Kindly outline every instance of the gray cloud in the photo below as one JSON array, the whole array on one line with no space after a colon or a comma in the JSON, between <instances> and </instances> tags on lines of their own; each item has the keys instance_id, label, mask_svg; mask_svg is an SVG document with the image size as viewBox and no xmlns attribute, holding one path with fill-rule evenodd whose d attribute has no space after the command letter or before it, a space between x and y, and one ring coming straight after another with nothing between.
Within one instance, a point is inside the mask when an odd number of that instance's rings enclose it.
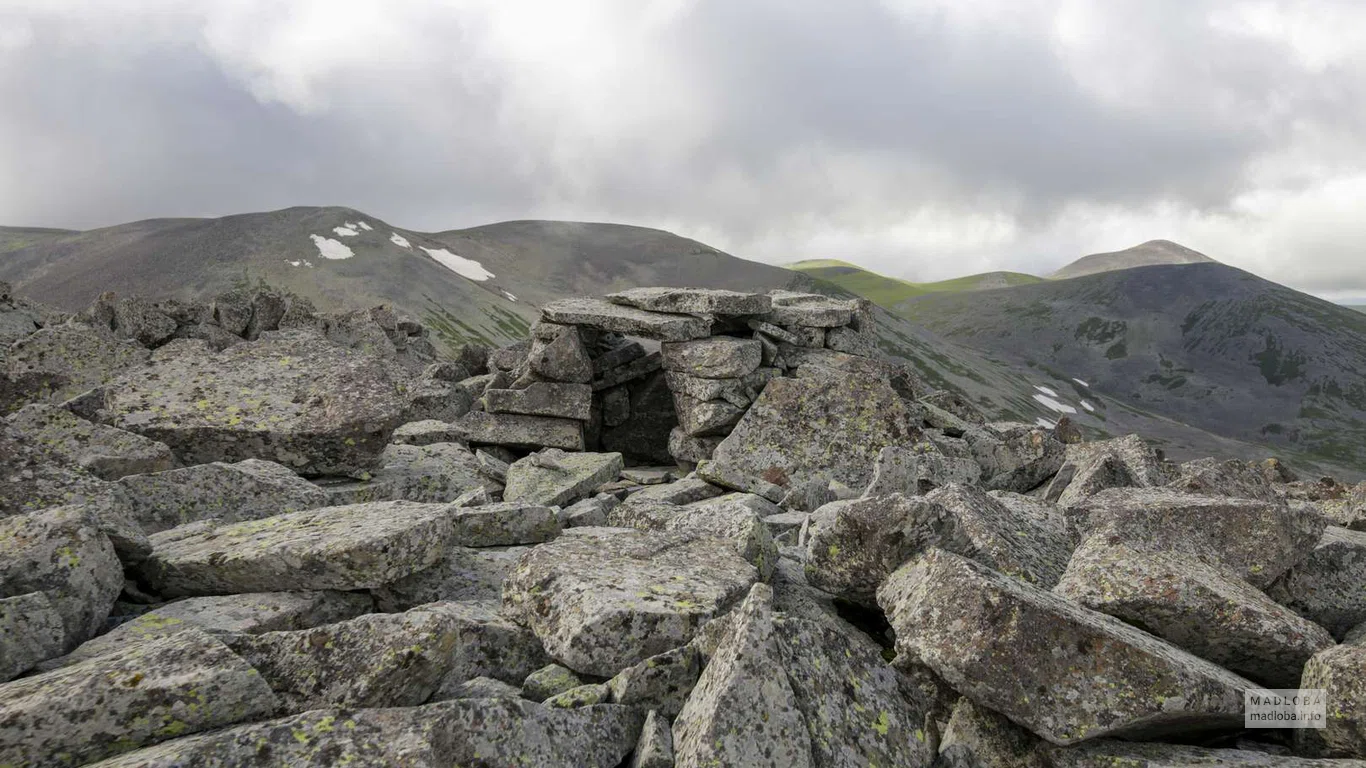
<instances>
[{"instance_id":1,"label":"gray cloud","mask_svg":"<svg viewBox=\"0 0 1366 768\"><path fill-rule=\"evenodd\" d=\"M1165 236L1307 291L1366 293L1356 245L1365 235L1366 171L1361 160L1366 128L1366 14L1351 0L1246 3L1233 0L985 0L973 4L946 0L582 2L426 2L82 0L10 0L0 13L0 207L5 223L88 227L158 216L215 215L304 204L347 204L411 229L445 229L509 218L581 218L663 226L755 259L841 258L900 276L933 280L980 268L1045 272L1088 252Z\"/></svg>"}]
</instances>

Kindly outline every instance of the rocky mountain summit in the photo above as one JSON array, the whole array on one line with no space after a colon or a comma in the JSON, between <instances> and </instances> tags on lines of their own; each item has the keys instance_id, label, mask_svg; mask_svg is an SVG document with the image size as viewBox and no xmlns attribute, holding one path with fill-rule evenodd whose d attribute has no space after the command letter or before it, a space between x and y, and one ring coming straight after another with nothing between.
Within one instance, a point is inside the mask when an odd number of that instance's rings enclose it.
<instances>
[{"instance_id":1,"label":"rocky mountain summit","mask_svg":"<svg viewBox=\"0 0 1366 768\"><path fill-rule=\"evenodd\" d=\"M1137 436L1087 443L1075 426L990 422L966 399L881 356L868 303L797 293L647 287L546 303L527 340L497 350L471 345L445 357L422 324L390 308L323 314L292 293L259 287L192 303L105 296L71 317L17 298L0 285L0 742L0 766L603 766L938 766L942 768L1152 766L1366 766L1366 487L1299 478L1278 460L1172 462ZM1296 687L1327 690L1327 727L1311 730L1243 730L1244 691Z\"/></svg>"}]
</instances>

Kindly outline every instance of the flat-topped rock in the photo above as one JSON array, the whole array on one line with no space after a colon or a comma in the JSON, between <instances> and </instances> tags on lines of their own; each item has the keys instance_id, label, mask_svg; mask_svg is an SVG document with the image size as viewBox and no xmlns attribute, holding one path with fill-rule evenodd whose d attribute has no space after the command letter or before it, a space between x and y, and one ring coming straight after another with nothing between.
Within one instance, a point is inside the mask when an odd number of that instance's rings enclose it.
<instances>
[{"instance_id":1,"label":"flat-topped rock","mask_svg":"<svg viewBox=\"0 0 1366 768\"><path fill-rule=\"evenodd\" d=\"M132 340L120 340L108 331L80 325L66 324L41 329L11 344L4 361L10 378L42 393L50 402L60 402L106 383L124 371L140 366L148 360L150 352Z\"/></svg>"},{"instance_id":2,"label":"flat-topped rock","mask_svg":"<svg viewBox=\"0 0 1366 768\"><path fill-rule=\"evenodd\" d=\"M658 287L642 287L609 294L605 298L610 302L652 312L703 315L752 315L763 314L771 310L772 302L770 297L762 294L748 293L716 289Z\"/></svg>"},{"instance_id":3,"label":"flat-topped rock","mask_svg":"<svg viewBox=\"0 0 1366 768\"><path fill-rule=\"evenodd\" d=\"M833 299L824 295L800 293L785 291L771 291L770 296L772 305L770 310L758 319L780 325L804 326L822 328L844 326L850 324L858 307L857 302Z\"/></svg>"},{"instance_id":4,"label":"flat-topped rock","mask_svg":"<svg viewBox=\"0 0 1366 768\"><path fill-rule=\"evenodd\" d=\"M443 442L424 445L394 444L387 446L381 455L379 465L372 478L376 493L372 500L402 500L433 503L454 502L472 492L484 491L495 492L501 490L501 484L484 473L476 454L459 442Z\"/></svg>"},{"instance_id":5,"label":"flat-topped rock","mask_svg":"<svg viewBox=\"0 0 1366 768\"><path fill-rule=\"evenodd\" d=\"M458 546L449 548L435 565L373 591L380 610L389 612L405 610L436 601L500 601L503 583L520 558L527 550L527 546L487 547L478 548Z\"/></svg>"},{"instance_id":6,"label":"flat-topped rock","mask_svg":"<svg viewBox=\"0 0 1366 768\"><path fill-rule=\"evenodd\" d=\"M0 420L0 518L52 507L104 500L109 494L109 485L67 458L52 453L4 420Z\"/></svg>"},{"instance_id":7,"label":"flat-topped rock","mask_svg":"<svg viewBox=\"0 0 1366 768\"><path fill-rule=\"evenodd\" d=\"M1267 593L1271 598L1293 610L1298 614L1326 628L1335 638L1342 639L1349 630L1366 620L1366 533L1329 526L1310 553L1267 588Z\"/></svg>"},{"instance_id":8,"label":"flat-topped rock","mask_svg":"<svg viewBox=\"0 0 1366 768\"><path fill-rule=\"evenodd\" d=\"M155 533L196 521L211 520L227 523L258 519L327 505L326 493L284 466L265 460L250 459L235 463L216 462L156 473L129 475L118 482L116 493L120 503L134 521L148 533Z\"/></svg>"},{"instance_id":9,"label":"flat-topped rock","mask_svg":"<svg viewBox=\"0 0 1366 768\"><path fill-rule=\"evenodd\" d=\"M973 702L1001 713L1054 744L1064 745L1108 735L1141 737L1241 728L1243 720L1243 691L1256 685L1105 614L1098 613L957 555L935 549L895 572L879 590L878 599L896 631L898 662L922 662Z\"/></svg>"},{"instance_id":10,"label":"flat-topped rock","mask_svg":"<svg viewBox=\"0 0 1366 768\"><path fill-rule=\"evenodd\" d=\"M568 453L551 448L518 460L509 466L504 497L507 501L520 501L551 506L566 506L589 494L600 485L617 479L623 468L623 459L620 453Z\"/></svg>"},{"instance_id":11,"label":"flat-topped rock","mask_svg":"<svg viewBox=\"0 0 1366 768\"><path fill-rule=\"evenodd\" d=\"M391 439L392 443L421 446L436 443L451 442L461 439L458 431L448 422L435 419L427 419L418 421L405 423L394 430Z\"/></svg>"},{"instance_id":12,"label":"flat-topped rock","mask_svg":"<svg viewBox=\"0 0 1366 768\"><path fill-rule=\"evenodd\" d=\"M32 404L11 415L7 419L12 426L48 450L63 456L96 476L106 480L115 480L126 475L168 470L175 466L175 458L168 446L133 433L85 420L65 409L45 404Z\"/></svg>"},{"instance_id":13,"label":"flat-topped rock","mask_svg":"<svg viewBox=\"0 0 1366 768\"><path fill-rule=\"evenodd\" d=\"M488 444L527 449L550 447L566 450L581 451L585 447L582 422L554 417L487 413L480 411L471 411L453 424L462 440L475 444Z\"/></svg>"},{"instance_id":14,"label":"flat-topped rock","mask_svg":"<svg viewBox=\"0 0 1366 768\"><path fill-rule=\"evenodd\" d=\"M554 301L542 308L542 317L549 322L572 325L581 325L631 336L666 341L684 341L709 337L711 330L710 320L690 315L650 312L597 299L572 298Z\"/></svg>"},{"instance_id":15,"label":"flat-topped rock","mask_svg":"<svg viewBox=\"0 0 1366 768\"><path fill-rule=\"evenodd\" d=\"M546 416L587 421L591 418L592 388L587 384L552 382L532 382L523 389L497 389L485 391L484 400L488 412Z\"/></svg>"},{"instance_id":16,"label":"flat-topped rock","mask_svg":"<svg viewBox=\"0 0 1366 768\"><path fill-rule=\"evenodd\" d=\"M715 337L684 342L666 342L661 347L664 370L709 379L722 379L744 377L754 372L761 364L761 344L753 339L743 339L726 336Z\"/></svg>"}]
</instances>

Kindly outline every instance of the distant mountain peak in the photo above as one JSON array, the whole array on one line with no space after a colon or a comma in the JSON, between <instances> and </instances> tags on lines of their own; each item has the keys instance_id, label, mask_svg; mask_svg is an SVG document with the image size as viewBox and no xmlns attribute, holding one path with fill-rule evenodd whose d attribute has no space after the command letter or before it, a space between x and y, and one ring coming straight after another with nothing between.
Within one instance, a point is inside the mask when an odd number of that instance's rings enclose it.
<instances>
[{"instance_id":1,"label":"distant mountain peak","mask_svg":"<svg viewBox=\"0 0 1366 768\"><path fill-rule=\"evenodd\" d=\"M1105 272L1148 266L1182 264L1217 263L1215 259L1192 249L1169 240L1154 239L1120 251L1092 254L1070 263L1051 275L1051 279L1067 279Z\"/></svg>"}]
</instances>

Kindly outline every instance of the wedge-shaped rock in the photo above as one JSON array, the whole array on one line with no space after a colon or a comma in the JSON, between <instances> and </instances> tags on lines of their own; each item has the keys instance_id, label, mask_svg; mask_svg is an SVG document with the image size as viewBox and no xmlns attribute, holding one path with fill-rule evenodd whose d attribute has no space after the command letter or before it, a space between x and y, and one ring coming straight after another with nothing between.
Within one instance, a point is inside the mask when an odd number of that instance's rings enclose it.
<instances>
[{"instance_id":1,"label":"wedge-shaped rock","mask_svg":"<svg viewBox=\"0 0 1366 768\"><path fill-rule=\"evenodd\" d=\"M1001 713L1052 743L1064 745L1112 734L1129 737L1242 727L1243 692L1254 684L1107 615L1094 612L957 555L936 548L894 573L878 592L878 600L896 632L898 660L923 663L972 701Z\"/></svg>"},{"instance_id":2,"label":"wedge-shaped rock","mask_svg":"<svg viewBox=\"0 0 1366 768\"><path fill-rule=\"evenodd\" d=\"M99 501L108 497L109 485L62 456L55 455L4 421L0 419L0 518L53 507Z\"/></svg>"},{"instance_id":3,"label":"wedge-shaped rock","mask_svg":"<svg viewBox=\"0 0 1366 768\"><path fill-rule=\"evenodd\" d=\"M381 455L378 468L373 475L372 486L380 497L372 500L402 500L432 503L453 502L471 491L481 489L493 492L501 490L501 484L484 473L475 454L463 445L452 441L425 445L388 445Z\"/></svg>"},{"instance_id":4,"label":"wedge-shaped rock","mask_svg":"<svg viewBox=\"0 0 1366 768\"><path fill-rule=\"evenodd\" d=\"M824 375L802 379L775 379L767 384L763 393L713 454L713 462L728 470L784 487L795 479L810 478L834 479L861 491L871 481L875 460L883 447L917 441L919 434L902 400L886 381L827 371Z\"/></svg>"},{"instance_id":5,"label":"wedge-shaped rock","mask_svg":"<svg viewBox=\"0 0 1366 768\"><path fill-rule=\"evenodd\" d=\"M532 416L512 414L492 414L479 411L470 411L454 424L462 440L469 443L500 445L516 448L531 449L550 447L566 450L580 451L584 449L583 425L580 421L543 416Z\"/></svg>"},{"instance_id":6,"label":"wedge-shaped rock","mask_svg":"<svg viewBox=\"0 0 1366 768\"><path fill-rule=\"evenodd\" d=\"M1366 647L1344 645L1327 649L1310 659L1305 667L1302 681L1295 687L1324 690L1326 709L1325 727L1321 729L1301 729L1307 732L1294 734L1297 751L1308 756L1317 757L1366 758Z\"/></svg>"},{"instance_id":7,"label":"wedge-shaped rock","mask_svg":"<svg viewBox=\"0 0 1366 768\"><path fill-rule=\"evenodd\" d=\"M1211 457L1181 464L1177 470L1178 476L1169 486L1188 493L1200 495L1277 501L1281 498L1270 482L1261 471L1245 462L1236 460L1220 461Z\"/></svg>"},{"instance_id":8,"label":"wedge-shaped rock","mask_svg":"<svg viewBox=\"0 0 1366 768\"><path fill-rule=\"evenodd\" d=\"M503 583L527 548L522 546L479 548L455 546L449 548L433 566L392 583L374 591L380 610L388 612L401 611L436 601L501 600Z\"/></svg>"},{"instance_id":9,"label":"wedge-shaped rock","mask_svg":"<svg viewBox=\"0 0 1366 768\"><path fill-rule=\"evenodd\" d=\"M1257 682L1276 688L1297 688L1304 663L1317 652L1335 644L1328 631L1300 617L1241 580L1185 553L1139 550L1101 535L1088 538L1075 552L1066 573L1054 591L1082 605L1126 621L1192 653Z\"/></svg>"},{"instance_id":10,"label":"wedge-shaped rock","mask_svg":"<svg viewBox=\"0 0 1366 768\"><path fill-rule=\"evenodd\" d=\"M888 666L877 648L865 643L850 643L846 635L826 622L779 614L774 620L780 653L775 668L787 677L809 734L813 766L873 765L900 766L929 766L934 759L933 726L929 713L929 703L913 689L911 681Z\"/></svg>"},{"instance_id":11,"label":"wedge-shaped rock","mask_svg":"<svg viewBox=\"0 0 1366 768\"><path fill-rule=\"evenodd\" d=\"M156 473L131 475L118 481L117 497L134 521L148 533L155 533L189 523L207 520L228 523L260 519L286 513L321 507L327 505L327 494L286 467L271 461L250 459L235 463L216 462Z\"/></svg>"},{"instance_id":12,"label":"wedge-shaped rock","mask_svg":"<svg viewBox=\"0 0 1366 768\"><path fill-rule=\"evenodd\" d=\"M636 502L651 501L664 502L680 505L692 504L725 495L726 491L722 488L695 477L686 477L675 482L651 486L634 493L623 502L626 506Z\"/></svg>"},{"instance_id":13,"label":"wedge-shaped rock","mask_svg":"<svg viewBox=\"0 0 1366 768\"><path fill-rule=\"evenodd\" d=\"M373 610L373 600L366 594L330 591L312 592L278 592L187 598L145 613L83 644L71 653L50 663L51 668L65 666L118 651L133 644L156 640L196 628L214 634L257 634L265 632L299 630L350 619Z\"/></svg>"},{"instance_id":14,"label":"wedge-shaped rock","mask_svg":"<svg viewBox=\"0 0 1366 768\"><path fill-rule=\"evenodd\" d=\"M781 371L773 367L760 367L750 374L735 378L705 378L689 374L670 371L665 374L668 386L672 392L685 395L701 401L721 399L741 407L746 407L755 400L769 381L781 376Z\"/></svg>"},{"instance_id":15,"label":"wedge-shaped rock","mask_svg":"<svg viewBox=\"0 0 1366 768\"><path fill-rule=\"evenodd\" d=\"M632 756L632 760L628 768L674 768L675 764L671 728L667 719L655 710L649 710L640 737Z\"/></svg>"},{"instance_id":16,"label":"wedge-shaped rock","mask_svg":"<svg viewBox=\"0 0 1366 768\"><path fill-rule=\"evenodd\" d=\"M784 487L747 473L729 464L719 464L713 460L699 462L695 471L697 476L708 482L729 490L762 496L772 502L779 503L786 499L793 491ZM824 478L812 478L807 483L821 483Z\"/></svg>"},{"instance_id":17,"label":"wedge-shaped rock","mask_svg":"<svg viewBox=\"0 0 1366 768\"><path fill-rule=\"evenodd\" d=\"M772 307L770 311L759 318L763 321L780 325L789 325L828 328L848 325L852 321L858 302L838 300L819 294L808 294L785 291L774 291L770 293Z\"/></svg>"},{"instance_id":18,"label":"wedge-shaped rock","mask_svg":"<svg viewBox=\"0 0 1366 768\"><path fill-rule=\"evenodd\" d=\"M306 630L230 636L224 642L257 669L275 692L288 712L300 712L329 706L366 707L416 706L426 701L435 692L455 661L460 636L458 620L444 612L439 603L396 614L371 614L338 623Z\"/></svg>"},{"instance_id":19,"label":"wedge-shaped rock","mask_svg":"<svg viewBox=\"0 0 1366 768\"><path fill-rule=\"evenodd\" d=\"M1049 481L1059 470L1064 462L1065 446L1048 430L1028 425L1018 425L994 432L988 429L975 429L965 433L975 458L982 468L982 487L987 490L1002 490L1023 493L1030 491Z\"/></svg>"},{"instance_id":20,"label":"wedge-shaped rock","mask_svg":"<svg viewBox=\"0 0 1366 768\"><path fill-rule=\"evenodd\" d=\"M133 433L85 420L63 408L44 404L32 404L7 417L10 424L49 450L64 457L102 479L114 480L126 475L169 470L175 465L175 458L168 446Z\"/></svg>"},{"instance_id":21,"label":"wedge-shaped rock","mask_svg":"<svg viewBox=\"0 0 1366 768\"><path fill-rule=\"evenodd\" d=\"M696 437L689 435L680 427L675 427L670 431L668 439L668 452L673 459L679 462L694 464L711 459L716 448L724 438L720 436L704 437Z\"/></svg>"},{"instance_id":22,"label":"wedge-shaped rock","mask_svg":"<svg viewBox=\"0 0 1366 768\"><path fill-rule=\"evenodd\" d=\"M876 590L891 574L916 555L934 546L956 551L968 551L970 543L953 514L938 504L920 498L890 495L831 502L812 513L807 535L805 576L812 586L861 604L876 605Z\"/></svg>"},{"instance_id":23,"label":"wedge-shaped rock","mask_svg":"<svg viewBox=\"0 0 1366 768\"><path fill-rule=\"evenodd\" d=\"M0 599L0 647L5 651L0 656L0 683L10 680L40 663L62 653L66 640L66 632L62 617L53 607L46 594L38 591Z\"/></svg>"},{"instance_id":24,"label":"wedge-shaped rock","mask_svg":"<svg viewBox=\"0 0 1366 768\"><path fill-rule=\"evenodd\" d=\"M232 653L223 643L200 631L191 630L156 642L131 646L118 653L0 686L0 723L4 724L5 739L0 739L0 764L38 768L81 765L177 737L271 715L278 703L268 686L249 664Z\"/></svg>"},{"instance_id":25,"label":"wedge-shaped rock","mask_svg":"<svg viewBox=\"0 0 1366 768\"><path fill-rule=\"evenodd\" d=\"M93 636L102 627L123 587L123 568L112 545L82 507L69 506L0 520L0 595L19 596L34 592L42 593L62 620L64 631L61 651L69 650Z\"/></svg>"},{"instance_id":26,"label":"wedge-shaped rock","mask_svg":"<svg viewBox=\"0 0 1366 768\"><path fill-rule=\"evenodd\" d=\"M998 713L975 704L968 697L960 697L954 706L941 740L939 761L935 763L936 768L990 768L994 766L1008 766L1012 768L1050 768L1043 755L1048 745L1032 733L1020 727Z\"/></svg>"},{"instance_id":27,"label":"wedge-shaped rock","mask_svg":"<svg viewBox=\"0 0 1366 768\"><path fill-rule=\"evenodd\" d=\"M565 506L592 493L597 487L618 478L624 466L622 455L618 453L567 453L556 450L547 450L518 460L509 466L504 498L509 501L519 501L550 506Z\"/></svg>"},{"instance_id":28,"label":"wedge-shaped rock","mask_svg":"<svg viewBox=\"0 0 1366 768\"><path fill-rule=\"evenodd\" d=\"M657 287L641 287L610 294L605 297L610 302L653 312L705 315L743 315L762 314L769 311L773 303L767 295L716 289Z\"/></svg>"},{"instance_id":29,"label":"wedge-shaped rock","mask_svg":"<svg viewBox=\"0 0 1366 768\"><path fill-rule=\"evenodd\" d=\"M1137 434L1109 440L1075 444L1066 446L1064 463L1049 484L1045 495L1047 500L1068 507L1107 488L1134 487L1157 487L1165 485L1174 479L1174 470Z\"/></svg>"},{"instance_id":30,"label":"wedge-shaped rock","mask_svg":"<svg viewBox=\"0 0 1366 768\"><path fill-rule=\"evenodd\" d=\"M435 697L439 699L455 698L454 693L460 686L478 677L488 677L513 685L520 685L528 675L550 663L541 643L529 629L514 622L500 612L498 601L453 601L429 604L422 609L441 613L445 621L453 623L458 637L455 652Z\"/></svg>"},{"instance_id":31,"label":"wedge-shaped rock","mask_svg":"<svg viewBox=\"0 0 1366 768\"><path fill-rule=\"evenodd\" d=\"M432 717L433 707L364 710L324 709L167 742L99 763L97 768L245 768L265 765L295 768L388 768L396 765L405 768L450 768L452 762L437 749L446 737L442 721Z\"/></svg>"},{"instance_id":32,"label":"wedge-shaped rock","mask_svg":"<svg viewBox=\"0 0 1366 768\"><path fill-rule=\"evenodd\" d=\"M1327 629L1336 638L1340 639L1357 624L1366 621L1366 533L1329 526L1318 543L1309 554L1267 589L1268 595L1297 613Z\"/></svg>"},{"instance_id":33,"label":"wedge-shaped rock","mask_svg":"<svg viewBox=\"0 0 1366 768\"><path fill-rule=\"evenodd\" d=\"M716 400L700 401L683 394L674 393L673 397L680 430L687 436L693 438L724 435L743 417L746 408L724 400Z\"/></svg>"},{"instance_id":34,"label":"wedge-shaped rock","mask_svg":"<svg viewBox=\"0 0 1366 768\"><path fill-rule=\"evenodd\" d=\"M537 337L533 338L527 361L531 373L546 380L586 384L593 379L592 365L577 327L541 323L536 327Z\"/></svg>"},{"instance_id":35,"label":"wedge-shaped rock","mask_svg":"<svg viewBox=\"0 0 1366 768\"><path fill-rule=\"evenodd\" d=\"M683 508L664 522L662 529L666 531L682 532L714 536L732 542L738 554L755 567L761 580L767 581L776 565L778 558L778 549L763 518L780 510L776 505L756 495L735 493Z\"/></svg>"},{"instance_id":36,"label":"wedge-shaped rock","mask_svg":"<svg viewBox=\"0 0 1366 768\"><path fill-rule=\"evenodd\" d=\"M617 768L632 750L642 727L645 713L635 708L604 704L568 709L553 708L527 701L504 699L465 699L438 703L422 708L439 721L445 737L440 743L447 766L510 766L519 764L541 768Z\"/></svg>"},{"instance_id":37,"label":"wedge-shaped rock","mask_svg":"<svg viewBox=\"0 0 1366 768\"><path fill-rule=\"evenodd\" d=\"M142 575L165 596L183 596L261 592L284 586L299 589L357 589L378 587L434 565L448 546L458 543L454 518L473 511L454 506L405 502L377 502L305 511L217 527L197 523L153 535L154 554L141 567Z\"/></svg>"},{"instance_id":38,"label":"wedge-shaped rock","mask_svg":"<svg viewBox=\"0 0 1366 768\"><path fill-rule=\"evenodd\" d=\"M1036 516L1031 509L1017 505L1007 505L972 485L949 485L927 494L926 500L944 506L956 516L960 530L970 542L970 549L958 550L945 546L941 547L976 560L1003 573L1044 589L1053 588L1067 568L1072 549L1071 544L1064 531L1056 527L1049 518Z\"/></svg>"},{"instance_id":39,"label":"wedge-shaped rock","mask_svg":"<svg viewBox=\"0 0 1366 768\"><path fill-rule=\"evenodd\" d=\"M695 341L664 343L661 348L664 370L709 379L727 379L747 376L755 372L761 363L761 345L757 340L724 336L718 336Z\"/></svg>"},{"instance_id":40,"label":"wedge-shaped rock","mask_svg":"<svg viewBox=\"0 0 1366 768\"><path fill-rule=\"evenodd\" d=\"M271 334L271 338L238 344L216 354L199 341L179 340L158 349L150 365L130 370L108 387L107 404L110 424L168 444L184 462L193 464L258 458L276 461L304 474L357 474L372 467L394 428L403 423L406 403L401 390L402 378L394 366L380 357L337 345L307 331L291 330Z\"/></svg>"},{"instance_id":41,"label":"wedge-shaped rock","mask_svg":"<svg viewBox=\"0 0 1366 768\"><path fill-rule=\"evenodd\" d=\"M584 326L631 336L664 341L684 341L706 337L710 334L710 320L689 315L650 312L597 299L572 298L558 300L543 307L542 318L549 322Z\"/></svg>"},{"instance_id":42,"label":"wedge-shaped rock","mask_svg":"<svg viewBox=\"0 0 1366 768\"><path fill-rule=\"evenodd\" d=\"M547 382L533 382L523 389L489 390L484 396L488 412L546 416L587 421L591 419L592 389L586 384Z\"/></svg>"},{"instance_id":43,"label":"wedge-shaped rock","mask_svg":"<svg viewBox=\"0 0 1366 768\"><path fill-rule=\"evenodd\" d=\"M145 363L149 357L149 351L133 341L117 339L112 333L82 325L65 324L44 328L13 343L8 350L5 361L10 378L39 390L52 402L60 402L107 383L125 371Z\"/></svg>"},{"instance_id":44,"label":"wedge-shaped rock","mask_svg":"<svg viewBox=\"0 0 1366 768\"><path fill-rule=\"evenodd\" d=\"M981 479L981 468L974 460L946 455L927 442L914 447L890 446L883 448L876 460L873 478L864 493L869 496L883 496L892 494L923 495L934 489L951 483L974 484Z\"/></svg>"},{"instance_id":45,"label":"wedge-shaped rock","mask_svg":"<svg viewBox=\"0 0 1366 768\"><path fill-rule=\"evenodd\" d=\"M665 717L672 718L678 715L697 681L701 671L702 661L700 652L690 644L658 654L622 671L607 683L611 693L611 702L656 710Z\"/></svg>"},{"instance_id":46,"label":"wedge-shaped rock","mask_svg":"<svg viewBox=\"0 0 1366 768\"><path fill-rule=\"evenodd\" d=\"M578 672L607 678L649 656L685 644L700 626L740 598L758 576L726 540L685 534L650 534L616 529L576 528L555 541L529 550L505 584L503 602L508 613L531 627L553 658Z\"/></svg>"},{"instance_id":47,"label":"wedge-shaped rock","mask_svg":"<svg viewBox=\"0 0 1366 768\"><path fill-rule=\"evenodd\" d=\"M1094 495L1068 513L1080 534L1103 533L1149 549L1192 553L1241 577L1254 586L1265 587L1313 550L1327 523L1313 511L1287 508L1283 503L1198 496L1165 489L1111 489Z\"/></svg>"},{"instance_id":48,"label":"wedge-shaped rock","mask_svg":"<svg viewBox=\"0 0 1366 768\"><path fill-rule=\"evenodd\" d=\"M715 765L794 767L814 766L809 734L788 677L780 671L781 656L772 613L772 590L765 585L757 585L738 609L729 628L673 725L675 764L681 768L698 768Z\"/></svg>"},{"instance_id":49,"label":"wedge-shaped rock","mask_svg":"<svg viewBox=\"0 0 1366 768\"><path fill-rule=\"evenodd\" d=\"M1354 760L1331 760L1309 759L1260 751L1233 749L1213 749L1194 746L1160 743L1138 743L1116 740L1104 739L1066 749L1054 749L1047 752L1048 768L1112 768L1116 766L1141 766L1145 768L1181 768L1199 766L1224 766L1228 768L1361 768L1362 762Z\"/></svg>"}]
</instances>

